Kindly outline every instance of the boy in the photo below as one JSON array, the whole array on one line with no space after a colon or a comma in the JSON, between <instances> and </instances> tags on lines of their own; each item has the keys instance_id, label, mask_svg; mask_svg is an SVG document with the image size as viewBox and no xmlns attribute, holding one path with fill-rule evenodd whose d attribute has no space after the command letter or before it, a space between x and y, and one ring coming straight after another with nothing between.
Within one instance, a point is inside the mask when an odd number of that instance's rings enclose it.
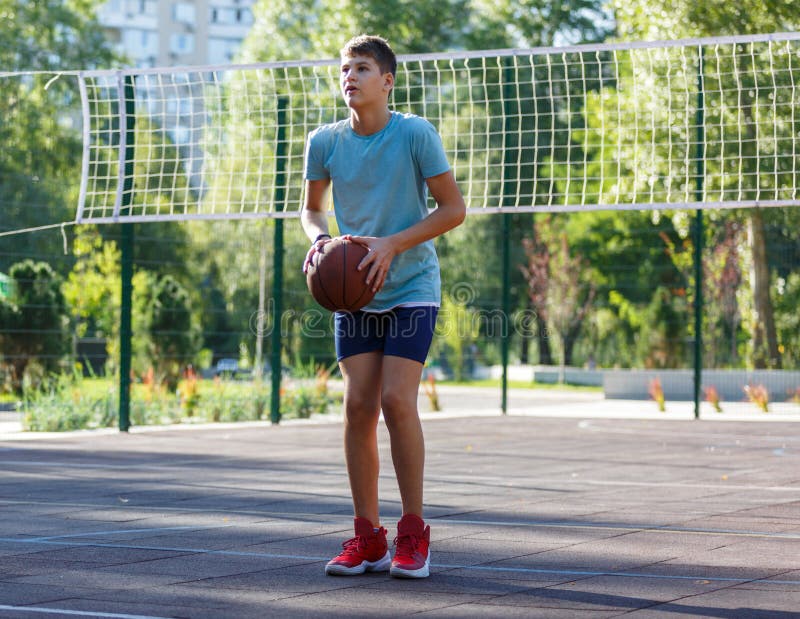
<instances>
[{"instance_id":1,"label":"boy","mask_svg":"<svg viewBox=\"0 0 800 619\"><path fill-rule=\"evenodd\" d=\"M344 450L354 509L355 536L343 544L344 551L326 564L326 575L352 575L388 569L393 577L420 578L429 576L429 529L423 521L424 438L417 408L417 396L423 366L431 342L440 299L439 265L431 239L462 223L467 210L448 163L439 136L431 124L416 116L391 111L387 102L395 82L396 58L388 43L380 37L361 35L350 40L341 51L340 88L350 112L350 119L321 127L309 134L305 163L306 195L301 220L304 231L313 242L303 266L305 272L315 252L322 252L329 239L325 197L331 184L338 229L347 237L370 248L359 267L378 294L365 309L354 313L335 313L335 345L344 384ZM389 432L392 457L402 502L394 559L389 555L385 529L380 525L378 502L378 458L377 426L381 409ZM429 214L426 205L426 186L439 207Z\"/></svg>"}]
</instances>

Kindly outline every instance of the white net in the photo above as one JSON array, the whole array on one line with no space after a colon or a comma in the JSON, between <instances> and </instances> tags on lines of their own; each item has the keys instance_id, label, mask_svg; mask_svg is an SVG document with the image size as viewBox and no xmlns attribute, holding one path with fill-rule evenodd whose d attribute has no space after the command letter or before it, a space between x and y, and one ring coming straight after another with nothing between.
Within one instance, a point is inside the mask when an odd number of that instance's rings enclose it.
<instances>
[{"instance_id":1,"label":"white net","mask_svg":"<svg viewBox=\"0 0 800 619\"><path fill-rule=\"evenodd\" d=\"M400 57L392 108L425 116L438 128L469 209L473 212L520 211L565 211L599 209L724 208L797 205L800 83L800 32L760 36L410 56ZM304 143L308 132L321 124L348 117L338 89L338 60L237 66L81 72L80 77L84 111L84 164L77 221L90 222L297 216L302 204Z\"/></svg>"}]
</instances>

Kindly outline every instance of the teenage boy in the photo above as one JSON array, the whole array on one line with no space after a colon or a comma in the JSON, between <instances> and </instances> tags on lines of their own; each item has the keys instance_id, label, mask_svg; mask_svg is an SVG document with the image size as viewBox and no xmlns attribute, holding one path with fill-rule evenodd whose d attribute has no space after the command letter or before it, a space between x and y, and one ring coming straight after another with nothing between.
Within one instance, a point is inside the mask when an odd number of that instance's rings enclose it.
<instances>
[{"instance_id":1,"label":"teenage boy","mask_svg":"<svg viewBox=\"0 0 800 619\"><path fill-rule=\"evenodd\" d=\"M322 126L309 134L305 162L306 193L301 219L305 233L313 241L303 266L306 271L315 252L322 252L330 239L326 209L328 188L332 187L334 211L341 234L370 248L359 267L377 293L370 305L355 313L335 313L335 341L337 357L344 381L344 450L354 509L355 536L343 544L343 551L325 566L327 575L352 575L388 569L394 577L421 578L429 576L430 528L423 520L424 437L417 408L419 381L433 335L440 298L440 274L433 239L461 223L467 212L436 129L421 117L391 111L388 101L395 82L396 58L388 43L380 37L363 35L351 39L341 51L340 88L351 115L347 120ZM379 465L377 427L381 410L389 432L392 458L402 503L402 517L398 524L394 558L389 555L386 530L380 524L378 493ZM425 202L428 190L438 206L430 214Z\"/></svg>"}]
</instances>

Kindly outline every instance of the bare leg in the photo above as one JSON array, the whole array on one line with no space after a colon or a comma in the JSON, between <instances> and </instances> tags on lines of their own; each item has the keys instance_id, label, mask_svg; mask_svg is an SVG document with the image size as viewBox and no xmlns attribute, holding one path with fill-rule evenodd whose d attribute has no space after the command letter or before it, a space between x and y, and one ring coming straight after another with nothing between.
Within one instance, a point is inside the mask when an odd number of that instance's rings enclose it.
<instances>
[{"instance_id":1,"label":"bare leg","mask_svg":"<svg viewBox=\"0 0 800 619\"><path fill-rule=\"evenodd\" d=\"M380 394L383 352L370 352L347 357L340 362L340 367L344 380L345 391L344 400L345 419L344 424L344 448L355 516L368 519L375 527L380 524L378 497L379 458L377 440L377 427L380 411Z\"/></svg>"},{"instance_id":2,"label":"bare leg","mask_svg":"<svg viewBox=\"0 0 800 619\"><path fill-rule=\"evenodd\" d=\"M392 457L402 502L403 514L413 514L422 517L423 503L423 480L425 453L424 438L417 405L418 392L423 365L413 360L394 356L384 356L383 361L383 383L381 397L381 404L389 433Z\"/></svg>"}]
</instances>

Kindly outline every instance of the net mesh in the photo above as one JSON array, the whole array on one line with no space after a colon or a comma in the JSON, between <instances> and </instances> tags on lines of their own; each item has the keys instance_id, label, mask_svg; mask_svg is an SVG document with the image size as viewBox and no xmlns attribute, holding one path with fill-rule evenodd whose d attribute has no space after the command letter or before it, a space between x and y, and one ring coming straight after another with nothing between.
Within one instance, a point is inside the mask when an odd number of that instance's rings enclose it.
<instances>
[{"instance_id":1,"label":"net mesh","mask_svg":"<svg viewBox=\"0 0 800 619\"><path fill-rule=\"evenodd\" d=\"M661 43L610 44L561 48L400 56L392 108L426 117L437 127L470 211L568 211L602 209L719 208L797 204L799 119L800 32L756 37L735 37ZM297 216L302 206L304 145L308 132L322 124L348 118L338 88L338 60L237 66L80 73L84 115L84 158L78 222ZM124 128L135 124L132 150Z\"/></svg>"}]
</instances>

